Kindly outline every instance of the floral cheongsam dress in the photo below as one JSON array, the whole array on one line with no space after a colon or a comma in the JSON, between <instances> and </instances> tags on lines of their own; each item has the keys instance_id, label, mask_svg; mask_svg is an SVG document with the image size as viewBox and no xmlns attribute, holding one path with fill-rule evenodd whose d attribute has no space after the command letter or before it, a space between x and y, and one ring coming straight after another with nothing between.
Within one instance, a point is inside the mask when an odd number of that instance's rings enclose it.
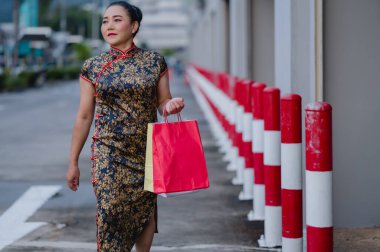
<instances>
[{"instance_id":1,"label":"floral cheongsam dress","mask_svg":"<svg viewBox=\"0 0 380 252\"><path fill-rule=\"evenodd\" d=\"M163 56L155 52L139 48L134 45L125 52L113 47L108 51L85 61L80 76L95 88L95 129L92 144L92 181L97 201L97 243L98 251L105 252L118 252L131 251L132 247L152 216L155 215L156 195L143 190L146 145L147 123L157 122L157 85L160 79L168 70Z\"/></svg>"}]
</instances>

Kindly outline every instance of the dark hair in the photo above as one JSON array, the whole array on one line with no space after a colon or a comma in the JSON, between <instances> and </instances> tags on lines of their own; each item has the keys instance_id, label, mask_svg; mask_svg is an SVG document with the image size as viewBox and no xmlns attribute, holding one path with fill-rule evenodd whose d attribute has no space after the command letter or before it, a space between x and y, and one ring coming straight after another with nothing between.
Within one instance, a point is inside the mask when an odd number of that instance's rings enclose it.
<instances>
[{"instance_id":1,"label":"dark hair","mask_svg":"<svg viewBox=\"0 0 380 252\"><path fill-rule=\"evenodd\" d=\"M113 2L108 5L107 9L112 6L116 6L116 5L120 6L124 8L131 19L131 22L137 21L139 25L138 29L136 31L133 35L134 38L135 36L139 30L140 24L142 20L143 16L143 15L140 9L136 6L124 1L115 1L117 2Z\"/></svg>"}]
</instances>

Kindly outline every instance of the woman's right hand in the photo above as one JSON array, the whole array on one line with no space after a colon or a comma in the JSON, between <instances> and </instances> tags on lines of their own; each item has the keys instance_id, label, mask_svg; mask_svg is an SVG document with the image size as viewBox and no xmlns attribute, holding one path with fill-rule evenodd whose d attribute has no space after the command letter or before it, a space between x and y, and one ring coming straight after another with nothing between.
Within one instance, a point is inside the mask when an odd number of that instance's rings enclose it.
<instances>
[{"instance_id":1,"label":"woman's right hand","mask_svg":"<svg viewBox=\"0 0 380 252\"><path fill-rule=\"evenodd\" d=\"M78 187L79 189L79 185L80 171L78 165L76 165L70 164L68 168L67 174L66 177L67 183L69 188L73 191L77 191Z\"/></svg>"},{"instance_id":2,"label":"woman's right hand","mask_svg":"<svg viewBox=\"0 0 380 252\"><path fill-rule=\"evenodd\" d=\"M71 190L75 191L79 188L79 183L80 173L78 165L78 159L81 151L85 143L88 136L93 119L94 115L95 105L95 90L94 86L86 80L80 77L80 87L81 91L80 96L80 104L75 123L73 128L71 148L69 160L69 164L66 177L67 182L68 186Z\"/></svg>"},{"instance_id":3,"label":"woman's right hand","mask_svg":"<svg viewBox=\"0 0 380 252\"><path fill-rule=\"evenodd\" d=\"M169 100L166 104L164 109L166 110L167 115L180 113L184 107L185 106L184 101L185 100L181 97L177 97Z\"/></svg>"}]
</instances>

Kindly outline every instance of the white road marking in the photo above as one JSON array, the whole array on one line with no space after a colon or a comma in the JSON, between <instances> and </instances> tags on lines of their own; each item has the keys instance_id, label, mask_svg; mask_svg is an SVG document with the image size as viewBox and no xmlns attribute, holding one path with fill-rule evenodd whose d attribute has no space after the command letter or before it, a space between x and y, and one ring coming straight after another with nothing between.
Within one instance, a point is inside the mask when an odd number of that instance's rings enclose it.
<instances>
[{"instance_id":1,"label":"white road marking","mask_svg":"<svg viewBox=\"0 0 380 252\"><path fill-rule=\"evenodd\" d=\"M0 250L16 241L30 232L47 223L44 222L36 222L26 223L27 219L33 215L44 203L61 189L61 186L32 186L9 208L0 216Z\"/></svg>"},{"instance_id":2,"label":"white road marking","mask_svg":"<svg viewBox=\"0 0 380 252\"><path fill-rule=\"evenodd\" d=\"M260 248L253 246L228 245L217 244L201 244L197 245L177 246L176 247L172 246L152 246L151 250L152 252L157 251L176 251L183 250L196 251L200 249L217 249L220 251L253 251L251 250L260 251L281 251L281 249L276 249ZM10 247L22 247L45 248L57 248L66 249L96 250L96 243L76 242L60 241L56 242L48 241L18 241L20 242L13 243Z\"/></svg>"},{"instance_id":3,"label":"white road marking","mask_svg":"<svg viewBox=\"0 0 380 252\"><path fill-rule=\"evenodd\" d=\"M9 247L23 247L44 248L54 248L71 249L92 250L92 251L96 250L96 243L76 242L61 241L57 242L47 241L19 241L14 243Z\"/></svg>"}]
</instances>

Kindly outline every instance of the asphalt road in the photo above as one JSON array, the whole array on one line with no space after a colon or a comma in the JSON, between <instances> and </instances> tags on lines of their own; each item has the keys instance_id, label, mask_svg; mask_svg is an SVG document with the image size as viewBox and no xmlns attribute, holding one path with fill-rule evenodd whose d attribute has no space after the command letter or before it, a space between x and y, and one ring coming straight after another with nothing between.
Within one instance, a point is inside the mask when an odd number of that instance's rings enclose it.
<instances>
[{"instance_id":1,"label":"asphalt road","mask_svg":"<svg viewBox=\"0 0 380 252\"><path fill-rule=\"evenodd\" d=\"M81 182L79 190L75 193L66 188L65 177L68 160L72 128L79 101L79 88L78 81L66 81L19 93L0 94L0 215L0 250L9 252L22 251L96 251L95 199L90 181L90 146L88 140L80 157ZM159 234L155 235L152 251L258 251L256 242L263 230L263 222L247 222L246 215L251 208L251 201L242 202L236 198L242 188L230 185L234 174L226 171L226 165L218 151L202 112L196 103L189 87L183 84L181 78L174 78L171 83L172 96L183 96L187 107L182 114L182 119L197 119L198 121L205 150L211 185L209 189L193 194L169 199L159 198L158 221ZM32 201L24 201L18 205L18 210L10 209L11 205L33 186L59 186L45 196L41 187L37 199L31 196ZM5 244L8 238L17 232L26 233L1 250L1 244ZM36 202L41 199L41 206L35 206L35 211L26 213L32 202ZM6 214L18 220L12 224L1 219ZM37 222L37 228L31 228L30 233L23 227Z\"/></svg>"},{"instance_id":2,"label":"asphalt road","mask_svg":"<svg viewBox=\"0 0 380 252\"><path fill-rule=\"evenodd\" d=\"M62 81L62 82L18 93L0 94L0 251L11 252L38 251L61 252L77 252L96 251L95 199L90 180L90 143L86 143L80 158L81 182L79 190L75 193L66 188L65 177L68 161L72 127L79 102L79 88L78 81ZM152 251L194 251L198 252L223 251L264 251L257 247L257 240L263 232L263 222L247 222L246 215L251 208L251 201L239 201L237 196L241 190L241 186L232 186L231 181L235 174L226 171L227 164L223 161L223 157L219 152L203 114L196 102L190 88L182 83L181 78L174 78L171 82L171 89L173 96L184 96L186 106L182 114L182 119L197 119L205 151L210 181L210 189L193 194L169 199L159 198L158 207L158 222L159 234L155 235ZM351 229L334 229L334 251L380 251L380 228L375 227Z\"/></svg>"}]
</instances>

